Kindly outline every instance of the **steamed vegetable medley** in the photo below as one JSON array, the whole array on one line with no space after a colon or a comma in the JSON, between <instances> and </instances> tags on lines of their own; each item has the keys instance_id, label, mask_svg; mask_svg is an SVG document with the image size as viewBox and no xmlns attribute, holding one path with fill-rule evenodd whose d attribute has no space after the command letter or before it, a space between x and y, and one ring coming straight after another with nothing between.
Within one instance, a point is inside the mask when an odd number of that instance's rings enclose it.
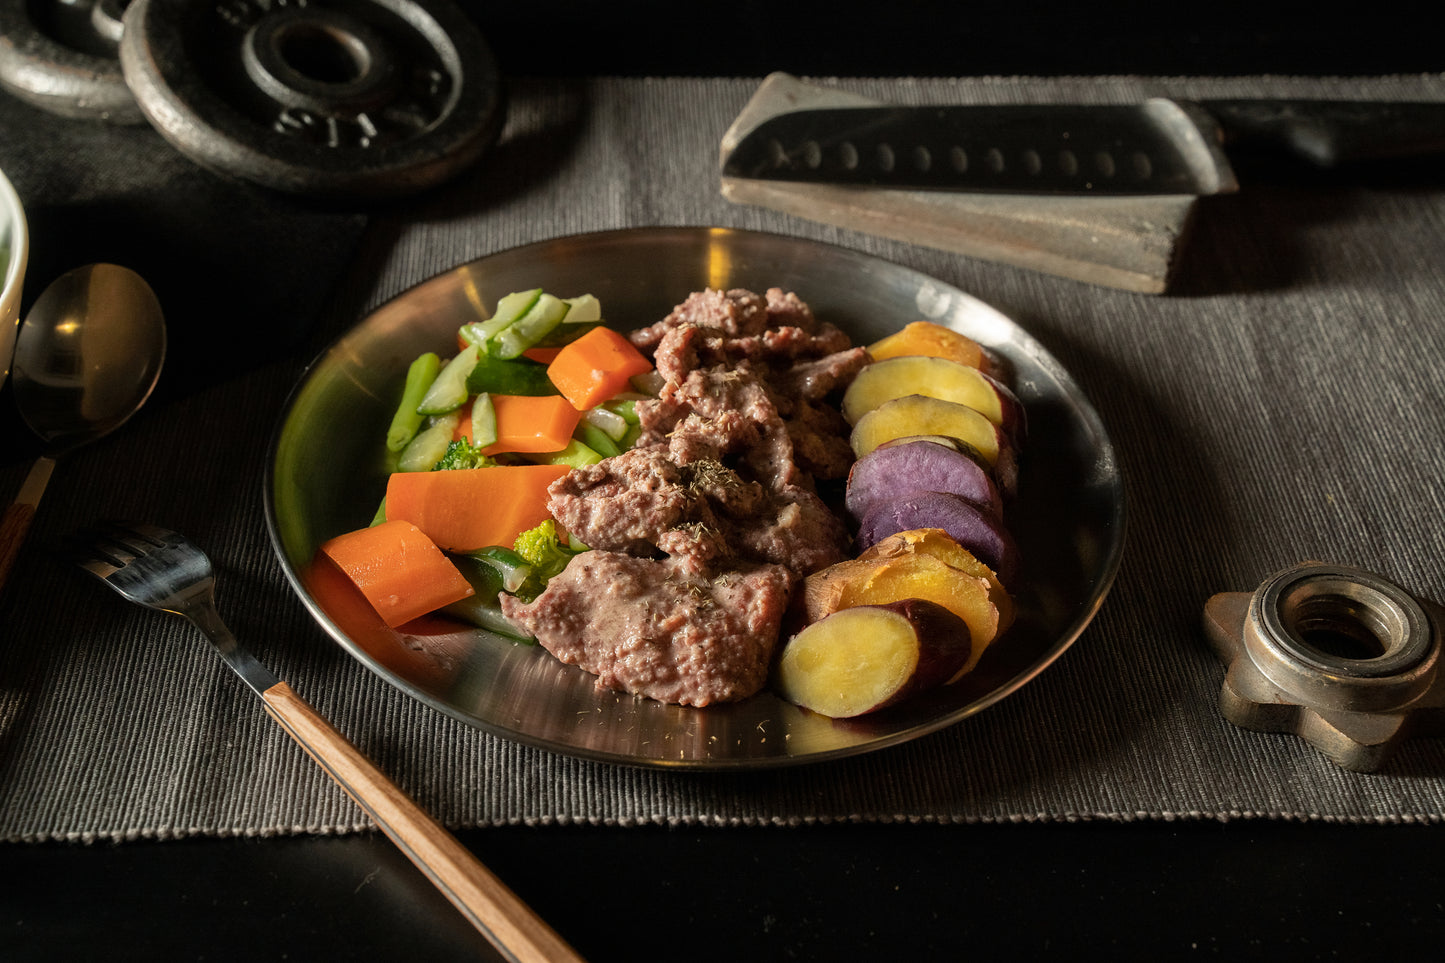
<instances>
[{"instance_id":1,"label":"steamed vegetable medley","mask_svg":"<svg viewBox=\"0 0 1445 963\"><path fill-rule=\"evenodd\" d=\"M866 361L833 396L834 414L854 457L839 513L847 523L858 555L787 577L793 580L786 617L777 624L780 646L763 650L764 674L783 698L824 715L842 718L877 711L964 677L1011 621L1020 560L1003 515L1016 490L1018 455L1026 438L1025 410L1001 378L995 359L976 343L942 326L917 321L867 348ZM579 556L591 550L554 520L549 489L572 472L629 453L647 433L640 414L677 386L668 384L648 355L604 323L601 305L589 295L566 299L535 289L505 296L490 318L460 326L455 357L424 354L412 363L385 444L392 468L381 507L370 527L331 538L319 551L349 577L392 628L438 610L521 642L533 639L503 614L503 597L530 603Z\"/></svg>"},{"instance_id":2,"label":"steamed vegetable medley","mask_svg":"<svg viewBox=\"0 0 1445 963\"><path fill-rule=\"evenodd\" d=\"M387 624L394 627L437 609L517 640L531 639L501 615L498 599L501 592L532 599L584 547L568 538L548 515L547 488L571 469L596 463L629 448L638 435L635 401L649 396L633 386L648 388L652 364L620 334L603 324L600 303L589 295L564 299L538 289L503 296L490 319L462 324L457 333L458 354L446 361L429 351L410 364L401 399L384 443L394 468L372 526L328 540L321 550L356 583Z\"/></svg>"}]
</instances>

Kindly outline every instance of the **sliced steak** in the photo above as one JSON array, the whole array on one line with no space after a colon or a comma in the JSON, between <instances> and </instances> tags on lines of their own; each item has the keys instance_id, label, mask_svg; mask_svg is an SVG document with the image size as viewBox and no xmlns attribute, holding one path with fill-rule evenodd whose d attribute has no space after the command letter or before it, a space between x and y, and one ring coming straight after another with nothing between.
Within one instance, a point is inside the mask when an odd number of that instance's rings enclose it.
<instances>
[{"instance_id":1,"label":"sliced steak","mask_svg":"<svg viewBox=\"0 0 1445 963\"><path fill-rule=\"evenodd\" d=\"M743 699L759 691L766 682L793 576L780 566L750 565L705 578L690 573L674 559L644 559L621 553L594 550L578 555L533 603L525 604L511 596L502 596L503 613L536 636L540 644L560 660L597 675L598 687L638 694L666 702L699 707Z\"/></svg>"}]
</instances>

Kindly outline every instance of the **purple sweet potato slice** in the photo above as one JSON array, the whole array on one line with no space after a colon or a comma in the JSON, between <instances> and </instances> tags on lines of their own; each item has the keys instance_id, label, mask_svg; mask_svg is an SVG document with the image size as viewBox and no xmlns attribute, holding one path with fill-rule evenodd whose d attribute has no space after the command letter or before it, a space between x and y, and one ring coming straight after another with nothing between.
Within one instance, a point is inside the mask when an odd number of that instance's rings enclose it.
<instances>
[{"instance_id":1,"label":"purple sweet potato slice","mask_svg":"<svg viewBox=\"0 0 1445 963\"><path fill-rule=\"evenodd\" d=\"M860 521L877 505L890 502L916 491L950 492L975 504L994 517L1002 518L1002 504L1000 491L980 461L959 449L931 441L919 440L904 444L879 447L854 463L849 475L845 503L846 509L853 518Z\"/></svg>"},{"instance_id":2,"label":"purple sweet potato slice","mask_svg":"<svg viewBox=\"0 0 1445 963\"><path fill-rule=\"evenodd\" d=\"M865 550L888 536L909 530L931 528L941 529L985 564L994 570L1005 587L1013 586L1018 573L1019 553L1015 540L999 518L990 515L971 502L951 492L920 491L877 503L861 520L857 539L860 550Z\"/></svg>"}]
</instances>

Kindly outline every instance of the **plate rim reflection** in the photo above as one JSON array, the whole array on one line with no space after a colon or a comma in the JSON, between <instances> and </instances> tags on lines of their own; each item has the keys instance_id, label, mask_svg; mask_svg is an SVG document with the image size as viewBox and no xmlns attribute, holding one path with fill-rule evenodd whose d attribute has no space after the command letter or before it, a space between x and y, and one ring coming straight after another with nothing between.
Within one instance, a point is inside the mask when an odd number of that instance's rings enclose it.
<instances>
[{"instance_id":1,"label":"plate rim reflection","mask_svg":"<svg viewBox=\"0 0 1445 963\"><path fill-rule=\"evenodd\" d=\"M888 748L949 727L1013 694L1055 662L1093 621L1113 585L1121 563L1126 529L1123 483L1103 421L1063 367L1018 324L978 298L921 271L871 254L826 242L766 232L717 227L643 227L571 234L519 245L467 261L422 280L375 307L331 341L304 369L284 404L269 446L263 493L268 536L293 591L328 637L389 685L444 714L497 737L536 748L593 761L645 768L719 770L780 768L820 762ZM305 398L367 333L387 324L388 312L405 310L419 300L493 272L505 274L509 265L605 252L620 247L676 249L690 245L735 256L755 248L850 265L916 284L915 304L921 319L937 302L977 313L995 337L978 339L1011 363L1027 362L1035 374L1062 388L1061 399L1095 442L1089 453L1097 465L1101 544L1095 564L1087 572L1088 593L1068 608L1070 617L1030 660L988 689L956 704L942 694L891 726L888 719L826 720L784 702L769 690L742 702L701 708L669 706L621 693L593 692L599 720L611 713L624 725L665 715L670 719L662 728L690 719L706 730L707 714L724 723L752 700L754 711L765 703L784 718L773 731L764 728L772 720L764 711L758 726L774 744L715 752L710 745L691 755L683 744L676 758L580 741L571 731L558 735L458 704L390 666L361 644L315 598L304 573L305 563L293 558L286 545L300 538L284 526L278 508L288 500L277 493L289 474L280 466ZM565 679L571 691L554 693L572 710L590 700L574 682L593 678L532 646L540 655L487 654L529 666L531 673ZM810 717L807 726L832 725L839 743L791 752L787 740L802 733L801 717ZM680 303L695 287L668 293L672 304ZM806 303L813 304L805 288L789 284ZM651 324L658 317L627 318L638 325ZM398 387L409 357L393 374ZM469 630L464 636L500 639ZM314 549L319 537L302 540Z\"/></svg>"}]
</instances>

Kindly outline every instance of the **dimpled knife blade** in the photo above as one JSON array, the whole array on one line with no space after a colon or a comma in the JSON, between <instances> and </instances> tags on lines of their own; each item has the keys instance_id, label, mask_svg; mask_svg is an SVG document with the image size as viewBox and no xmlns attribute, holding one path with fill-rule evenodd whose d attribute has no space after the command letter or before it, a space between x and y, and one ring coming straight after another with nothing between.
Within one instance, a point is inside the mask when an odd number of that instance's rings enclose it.
<instances>
[{"instance_id":1,"label":"dimpled knife blade","mask_svg":"<svg viewBox=\"0 0 1445 963\"><path fill-rule=\"evenodd\" d=\"M824 108L793 111L772 117L747 134L724 162L723 176L898 188L1024 193L1119 194L1212 194L1236 190L1234 174L1219 147L1218 130L1208 115L1179 102L1155 98L1136 105L1027 105Z\"/></svg>"}]
</instances>

